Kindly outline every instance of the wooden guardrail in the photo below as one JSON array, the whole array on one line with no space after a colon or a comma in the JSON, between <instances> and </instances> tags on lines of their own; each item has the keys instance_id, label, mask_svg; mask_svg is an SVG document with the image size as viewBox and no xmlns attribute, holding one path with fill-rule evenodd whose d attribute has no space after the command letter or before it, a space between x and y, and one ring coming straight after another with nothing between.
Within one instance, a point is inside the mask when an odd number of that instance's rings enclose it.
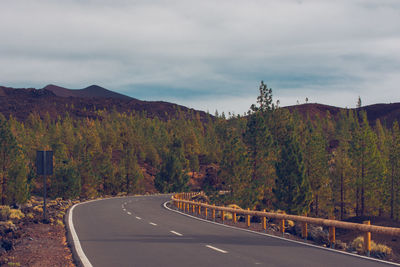
<instances>
[{"instance_id":1,"label":"wooden guardrail","mask_svg":"<svg viewBox=\"0 0 400 267\"><path fill-rule=\"evenodd\" d=\"M307 224L310 224L329 227L329 241L333 249L335 242L335 229L338 228L353 230L364 232L364 249L367 255L370 255L371 245L371 233L388 235L400 237L400 228L378 226L370 225L370 221L365 221L364 224L345 222L332 219L326 219L277 213L262 211L256 211L217 206L190 200L193 197L201 193L179 193L172 196L173 204L180 210L201 214L202 208L206 218L208 215L208 210L211 210L212 218L214 221L216 217L216 211L220 212L222 223L224 220L225 211L231 213L233 222L236 223L236 214L245 215L246 219L246 225L250 228L250 216L256 216L262 218L262 225L264 230L266 230L266 218L271 218L280 220L279 227L281 233L284 234L285 230L285 220L290 220L302 223L302 237L306 239L307 237Z\"/></svg>"}]
</instances>

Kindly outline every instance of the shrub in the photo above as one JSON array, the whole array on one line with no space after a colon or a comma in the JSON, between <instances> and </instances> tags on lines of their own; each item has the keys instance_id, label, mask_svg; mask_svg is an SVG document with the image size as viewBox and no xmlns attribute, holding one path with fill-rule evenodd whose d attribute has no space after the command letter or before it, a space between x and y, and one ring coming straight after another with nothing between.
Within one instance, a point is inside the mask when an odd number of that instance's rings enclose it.
<instances>
[{"instance_id":1,"label":"shrub","mask_svg":"<svg viewBox=\"0 0 400 267\"><path fill-rule=\"evenodd\" d=\"M36 206L32 209L36 212L39 213L43 213L43 209L41 205L37 205L39 206Z\"/></svg>"},{"instance_id":2,"label":"shrub","mask_svg":"<svg viewBox=\"0 0 400 267\"><path fill-rule=\"evenodd\" d=\"M9 219L10 213L10 207L8 206L0 206L0 220L5 221Z\"/></svg>"},{"instance_id":3,"label":"shrub","mask_svg":"<svg viewBox=\"0 0 400 267\"><path fill-rule=\"evenodd\" d=\"M373 241L371 241L371 255L380 258L384 258L392 254L392 249L389 247L383 244L378 244ZM352 241L351 246L354 249L359 253L365 253L364 246L364 236L360 236L358 237Z\"/></svg>"},{"instance_id":4,"label":"shrub","mask_svg":"<svg viewBox=\"0 0 400 267\"><path fill-rule=\"evenodd\" d=\"M22 213L22 211L18 209L11 209L10 212L9 219L14 220L19 220L25 217L24 213Z\"/></svg>"}]
</instances>

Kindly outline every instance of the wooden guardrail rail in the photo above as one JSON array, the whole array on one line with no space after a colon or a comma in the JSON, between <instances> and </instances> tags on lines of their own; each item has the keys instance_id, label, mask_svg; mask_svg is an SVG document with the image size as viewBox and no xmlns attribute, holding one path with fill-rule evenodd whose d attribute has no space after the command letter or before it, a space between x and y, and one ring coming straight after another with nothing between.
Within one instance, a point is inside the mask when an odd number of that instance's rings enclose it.
<instances>
[{"instance_id":1,"label":"wooden guardrail rail","mask_svg":"<svg viewBox=\"0 0 400 267\"><path fill-rule=\"evenodd\" d=\"M371 233L388 235L400 237L400 228L378 226L370 225L370 221L365 221L364 224L345 222L332 219L325 219L277 213L262 211L256 211L217 206L189 200L193 197L202 193L179 193L172 196L173 204L179 209L185 211L191 211L195 213L201 214L202 208L206 217L207 217L207 210L212 210L212 219L215 220L216 215L216 211L220 211L222 222L224 221L224 213L226 212L231 213L233 222L236 223L236 214L246 215L246 223L249 228L250 224L250 216L256 216L262 218L263 229L266 230L266 218L271 218L280 220L280 231L283 235L285 231L285 220L290 220L302 223L302 237L307 239L307 224L310 224L329 227L329 240L331 244L331 247L334 247L335 241L335 228L339 228L359 231L364 232L364 249L367 255L369 255L371 247Z\"/></svg>"}]
</instances>

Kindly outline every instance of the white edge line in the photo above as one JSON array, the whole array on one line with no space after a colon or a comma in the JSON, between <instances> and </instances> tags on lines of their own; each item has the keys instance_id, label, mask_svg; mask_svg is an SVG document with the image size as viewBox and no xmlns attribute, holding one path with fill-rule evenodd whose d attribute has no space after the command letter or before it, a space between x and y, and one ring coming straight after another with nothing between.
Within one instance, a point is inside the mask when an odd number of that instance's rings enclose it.
<instances>
[{"instance_id":1,"label":"white edge line","mask_svg":"<svg viewBox=\"0 0 400 267\"><path fill-rule=\"evenodd\" d=\"M78 237L75 230L72 218L74 208L82 203L77 203L79 204L76 204L71 208L69 213L68 222L75 249L84 267L93 267L83 251Z\"/></svg>"},{"instance_id":2,"label":"white edge line","mask_svg":"<svg viewBox=\"0 0 400 267\"><path fill-rule=\"evenodd\" d=\"M241 231L244 231L249 232L255 234L262 235L291 242L324 250L332 251L331 252L343 254L368 260L392 265L396 266L400 266L400 264L398 263L391 262L378 259L361 255L351 253L334 249L329 248L303 242L289 239L269 234L250 230L236 227L228 225L222 224L212 221L207 220L193 216L171 208L167 207L167 203L171 202L170 201L166 201L163 205L166 209L198 220L206 222L225 227Z\"/></svg>"},{"instance_id":3,"label":"white edge line","mask_svg":"<svg viewBox=\"0 0 400 267\"><path fill-rule=\"evenodd\" d=\"M184 235L175 231L173 231L171 230L170 232L178 236L182 236Z\"/></svg>"},{"instance_id":4,"label":"white edge line","mask_svg":"<svg viewBox=\"0 0 400 267\"><path fill-rule=\"evenodd\" d=\"M228 253L227 251L214 247L210 245L206 245L205 247L209 248L214 250L225 254Z\"/></svg>"},{"instance_id":5,"label":"white edge line","mask_svg":"<svg viewBox=\"0 0 400 267\"><path fill-rule=\"evenodd\" d=\"M115 197L91 200L84 202L78 203L72 206L69 211L68 216L68 227L71 233L72 239L73 244L78 255L84 267L93 267L93 266L88 259L83 251L78 237L76 233L75 228L73 224L73 218L72 220L73 212L74 208L79 205L97 201L112 199L131 198L135 198L136 201L138 199L136 198L148 197L145 195L134 195L132 196Z\"/></svg>"}]
</instances>

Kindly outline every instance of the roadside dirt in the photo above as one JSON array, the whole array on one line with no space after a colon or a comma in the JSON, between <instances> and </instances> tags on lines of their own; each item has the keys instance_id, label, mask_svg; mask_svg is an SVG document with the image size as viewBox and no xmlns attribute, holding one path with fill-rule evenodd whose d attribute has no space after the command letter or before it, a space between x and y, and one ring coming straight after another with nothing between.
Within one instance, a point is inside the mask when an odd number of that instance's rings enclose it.
<instances>
[{"instance_id":1,"label":"roadside dirt","mask_svg":"<svg viewBox=\"0 0 400 267\"><path fill-rule=\"evenodd\" d=\"M0 223L0 266L16 266L39 267L52 267L56 266L67 267L71 267L75 266L72 258L72 254L66 241L66 233L63 221L66 211L74 202L68 201L64 201L60 199L49 201L47 207L47 221L43 223L42 199L38 198L33 198L17 212L20 214L17 219L7 212L8 208L2 205L2 217Z\"/></svg>"},{"instance_id":2,"label":"roadside dirt","mask_svg":"<svg viewBox=\"0 0 400 267\"><path fill-rule=\"evenodd\" d=\"M14 249L7 252L0 257L0 265L11 266L47 267L61 266L64 267L72 267L76 266L73 262L71 252L66 242L64 226L59 225L41 224L29 223L31 224L24 225L20 231L21 236L14 241Z\"/></svg>"}]
</instances>

